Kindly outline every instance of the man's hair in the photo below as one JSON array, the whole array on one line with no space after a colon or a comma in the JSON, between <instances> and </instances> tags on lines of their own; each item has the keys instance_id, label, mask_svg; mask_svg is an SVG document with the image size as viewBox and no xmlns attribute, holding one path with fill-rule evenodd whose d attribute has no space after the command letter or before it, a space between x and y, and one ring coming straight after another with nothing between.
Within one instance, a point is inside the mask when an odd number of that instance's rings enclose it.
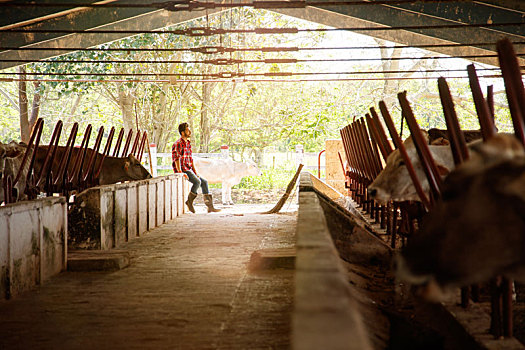
<instances>
[{"instance_id":1,"label":"man's hair","mask_svg":"<svg viewBox=\"0 0 525 350\"><path fill-rule=\"evenodd\" d=\"M178 127L179 133L182 134L186 129L187 127L188 129L188 123L184 122L186 123L181 123Z\"/></svg>"}]
</instances>

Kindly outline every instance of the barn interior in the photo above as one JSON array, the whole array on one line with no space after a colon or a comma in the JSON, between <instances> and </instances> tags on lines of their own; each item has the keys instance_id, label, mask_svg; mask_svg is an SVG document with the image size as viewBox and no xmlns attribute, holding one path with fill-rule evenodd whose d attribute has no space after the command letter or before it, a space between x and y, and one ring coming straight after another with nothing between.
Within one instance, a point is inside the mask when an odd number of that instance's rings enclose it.
<instances>
[{"instance_id":1,"label":"barn interior","mask_svg":"<svg viewBox=\"0 0 525 350\"><path fill-rule=\"evenodd\" d=\"M17 115L2 115L0 123L21 123L14 143L1 143L0 249L0 348L341 349L523 349L525 345L524 203L525 137L525 93L522 74L525 63L525 3L520 0L448 0L234 1L78 0L0 1L0 84L11 84L37 95L38 84L130 84L160 86L200 85L217 84L246 86L261 82L268 95L280 95L288 82L303 84L378 81L373 96L361 97L363 115L349 115L333 131L338 137L322 142L324 170L301 171L303 149L298 146L290 184L276 206L231 206L231 185L222 180L222 198L215 192L215 205L223 211L209 214L201 203L193 215L185 204L191 185L181 173L157 172L157 149L170 138L157 132L153 121L132 120L138 105L122 93L121 129L80 124L66 115L45 119L21 98ZM417 115L424 107L395 84L410 80L437 82L438 92L433 98L443 123L423 125ZM464 127L456 112L465 101L454 97L456 79L466 81L476 127ZM204 130L222 126L196 107L200 120L191 125L201 139L199 152L212 152L211 136L205 141ZM168 34L186 39L165 48L144 38L144 47L124 46L125 39ZM328 56L324 37L332 33L358 34L368 38L343 43ZM273 46L251 44L249 35L286 35L300 39ZM380 63L382 71L339 70L343 61ZM223 147L213 168L237 169ZM437 59L439 66L408 69L403 61ZM321 39L310 47L301 43L301 36L315 32ZM118 53L144 52L145 58L125 61ZM193 71L162 70L179 63L193 65ZM371 55L369 49L392 50L390 57ZM117 73L98 68L96 64L125 67ZM305 71L313 60L328 70ZM232 45L227 35L239 35L241 45ZM244 176L257 176L257 165L251 172L243 168ZM177 53L177 58L164 59L162 52ZM398 48L407 49L404 56L396 56ZM250 64L260 64L261 69L250 71ZM5 102L10 98L0 86Z\"/></svg>"}]
</instances>

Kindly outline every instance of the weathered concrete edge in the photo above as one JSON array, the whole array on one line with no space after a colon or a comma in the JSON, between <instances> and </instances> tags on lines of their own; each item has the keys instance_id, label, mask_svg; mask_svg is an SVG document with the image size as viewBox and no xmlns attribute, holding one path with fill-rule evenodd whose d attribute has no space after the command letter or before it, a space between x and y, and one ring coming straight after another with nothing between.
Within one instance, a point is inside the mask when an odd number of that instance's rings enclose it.
<instances>
[{"instance_id":1,"label":"weathered concrete edge","mask_svg":"<svg viewBox=\"0 0 525 350\"><path fill-rule=\"evenodd\" d=\"M493 350L500 349L507 349L512 350L525 349L525 346L515 338L495 339L485 331L490 326L490 316L475 303L470 305L467 309L463 308L455 301L451 301L433 305L432 311L440 314L442 319L446 319L450 322L455 322L455 326L461 331L464 336L468 337L481 349ZM373 228L363 220L360 221L356 220L355 214L344 207L340 203L333 201L330 195L323 193L324 187L317 186L318 181L316 177L309 173L304 173L304 178L302 178L302 188L315 193L320 201L325 201L332 208L354 224L362 228L362 232L367 234L376 239L379 244L385 247L386 250L393 251L388 245L375 236ZM315 179L310 182L309 179Z\"/></svg>"},{"instance_id":2,"label":"weathered concrete edge","mask_svg":"<svg viewBox=\"0 0 525 350\"><path fill-rule=\"evenodd\" d=\"M299 185L299 206L297 230L297 248L294 305L294 311L292 317L292 349L355 349L366 350L371 348L361 317L357 309L357 304L353 297L337 252L330 235L324 214L314 189L309 173L301 173Z\"/></svg>"},{"instance_id":3,"label":"weathered concrete edge","mask_svg":"<svg viewBox=\"0 0 525 350\"><path fill-rule=\"evenodd\" d=\"M9 299L36 286L44 283L51 277L67 269L67 205L65 197L47 197L30 201L21 201L0 207L0 299Z\"/></svg>"},{"instance_id":4,"label":"weathered concrete edge","mask_svg":"<svg viewBox=\"0 0 525 350\"><path fill-rule=\"evenodd\" d=\"M118 247L121 243L142 235L172 219L185 213L184 199L189 191L189 182L180 174L172 174L144 180L131 181L124 183L104 185L92 187L76 196L75 205L79 212L88 200L96 210L92 212L98 222L98 229L93 230L93 234L100 240L100 244L92 249L98 249L107 250ZM71 221L71 232L75 231L75 222ZM167 202L166 198L169 198L171 202Z\"/></svg>"}]
</instances>

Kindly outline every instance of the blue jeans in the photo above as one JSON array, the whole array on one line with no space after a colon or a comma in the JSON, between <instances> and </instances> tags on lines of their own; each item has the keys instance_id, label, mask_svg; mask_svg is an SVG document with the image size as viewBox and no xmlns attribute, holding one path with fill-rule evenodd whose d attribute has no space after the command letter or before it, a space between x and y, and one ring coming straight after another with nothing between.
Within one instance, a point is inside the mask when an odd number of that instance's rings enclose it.
<instances>
[{"instance_id":1,"label":"blue jeans","mask_svg":"<svg viewBox=\"0 0 525 350\"><path fill-rule=\"evenodd\" d=\"M184 171L184 172L188 177L190 182L193 184L191 188L191 192L197 194L197 191L200 185L203 194L209 194L208 184L207 180L201 177L198 177L192 170Z\"/></svg>"}]
</instances>

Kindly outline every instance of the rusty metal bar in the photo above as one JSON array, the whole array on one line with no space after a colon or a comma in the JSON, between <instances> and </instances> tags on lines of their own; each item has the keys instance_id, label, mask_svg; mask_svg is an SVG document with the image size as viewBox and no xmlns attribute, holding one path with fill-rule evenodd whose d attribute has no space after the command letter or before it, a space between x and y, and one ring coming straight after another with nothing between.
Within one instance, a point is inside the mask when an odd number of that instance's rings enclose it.
<instances>
[{"instance_id":1,"label":"rusty metal bar","mask_svg":"<svg viewBox=\"0 0 525 350\"><path fill-rule=\"evenodd\" d=\"M348 171L344 168L345 182L345 187L348 188L349 195L353 198L352 185L353 187L353 175L354 177L353 170L352 159L351 161L350 156L348 146L345 133L343 132L344 128L339 129L339 130L343 144L343 146L346 156L348 167ZM347 181L348 183L347 185L346 183Z\"/></svg>"},{"instance_id":2,"label":"rusty metal bar","mask_svg":"<svg viewBox=\"0 0 525 350\"><path fill-rule=\"evenodd\" d=\"M364 146L361 140L358 130L358 122L356 119L351 125L351 134L354 141L356 145L357 154L360 160L361 166L364 172L365 177L369 182L373 177L373 172L368 161L365 153Z\"/></svg>"},{"instance_id":3,"label":"rusty metal bar","mask_svg":"<svg viewBox=\"0 0 525 350\"><path fill-rule=\"evenodd\" d=\"M94 176L94 171L96 160L101 143L104 131L104 127L102 125L99 129L93 150L87 166L84 173L84 169L82 167L80 174L82 174L80 178L82 179L82 187L88 181L92 180L87 178Z\"/></svg>"},{"instance_id":4,"label":"rusty metal bar","mask_svg":"<svg viewBox=\"0 0 525 350\"><path fill-rule=\"evenodd\" d=\"M367 118L366 123L368 126L369 143L371 148L376 166L376 170L377 172L375 177L377 177L382 170L383 169L383 165L381 160L380 151L378 147L378 143L372 133L373 124L368 124L368 119L371 123L371 118L369 114L366 114ZM374 213L374 217L375 221L380 223L382 229L385 225L384 220L384 206L379 205L375 200L371 200L372 205L375 209ZM363 129L366 131L365 121L362 118Z\"/></svg>"},{"instance_id":5,"label":"rusty metal bar","mask_svg":"<svg viewBox=\"0 0 525 350\"><path fill-rule=\"evenodd\" d=\"M469 81L480 125L482 133L483 139L485 141L492 137L496 132L494 122L491 117L489 109L483 95L476 72L475 66L472 64L467 67L469 77ZM525 137L519 140L525 141Z\"/></svg>"},{"instance_id":6,"label":"rusty metal bar","mask_svg":"<svg viewBox=\"0 0 525 350\"><path fill-rule=\"evenodd\" d=\"M396 248L397 229L399 212L398 211L399 207L398 202L390 202L392 207L392 212L391 241L391 248L394 249Z\"/></svg>"},{"instance_id":7,"label":"rusty metal bar","mask_svg":"<svg viewBox=\"0 0 525 350\"><path fill-rule=\"evenodd\" d=\"M48 172L45 178L44 189L44 191L48 197L53 196L53 184L52 182L53 174L52 170Z\"/></svg>"},{"instance_id":8,"label":"rusty metal bar","mask_svg":"<svg viewBox=\"0 0 525 350\"><path fill-rule=\"evenodd\" d=\"M367 213L373 213L372 202L369 200L367 188L369 184L375 177L375 171L373 163L371 161L371 156L367 147L367 143L362 133L362 129L360 119L359 119L354 122L354 130L357 144L360 150L360 154L367 173L366 181L362 183L362 192L364 204L364 208Z\"/></svg>"},{"instance_id":9,"label":"rusty metal bar","mask_svg":"<svg viewBox=\"0 0 525 350\"><path fill-rule=\"evenodd\" d=\"M376 164L377 164L378 174L383 170L383 164L381 158L382 157L381 154L377 140L371 135L369 130L369 133L371 142L371 146L373 151Z\"/></svg>"},{"instance_id":10,"label":"rusty metal bar","mask_svg":"<svg viewBox=\"0 0 525 350\"><path fill-rule=\"evenodd\" d=\"M350 125L350 130L351 139L353 142L356 150L356 154L359 160L360 167L363 171L364 177L368 182L373 178L371 168L370 170L369 165L365 158L364 150L357 133L357 126L356 121Z\"/></svg>"},{"instance_id":11,"label":"rusty metal bar","mask_svg":"<svg viewBox=\"0 0 525 350\"><path fill-rule=\"evenodd\" d=\"M513 281L503 277L502 282L502 302L503 306L502 310L503 322L503 335L506 337L513 337L513 319L512 296L512 287Z\"/></svg>"},{"instance_id":12,"label":"rusty metal bar","mask_svg":"<svg viewBox=\"0 0 525 350\"><path fill-rule=\"evenodd\" d=\"M361 188L363 183L366 182L368 177L366 169L362 159L362 154L358 143L354 133L355 121L349 125L347 130L348 132L348 136L351 143L354 156L356 160L356 168L359 171L360 175L358 179L359 188ZM362 193L359 194L362 195Z\"/></svg>"},{"instance_id":13,"label":"rusty metal bar","mask_svg":"<svg viewBox=\"0 0 525 350\"><path fill-rule=\"evenodd\" d=\"M366 181L362 185L363 193L363 197L366 205L365 210L373 216L374 214L374 201L369 199L367 188L379 172L377 168L377 165L374 160L373 152L370 145L370 141L368 135L366 131L366 126L361 118L354 123L355 125L356 138L361 150L361 155L364 162L365 166L368 170L368 175Z\"/></svg>"},{"instance_id":14,"label":"rusty metal bar","mask_svg":"<svg viewBox=\"0 0 525 350\"><path fill-rule=\"evenodd\" d=\"M94 173L95 174L93 178L93 180L98 179L102 168L105 157L109 156L111 146L115 130L115 129L116 128L112 127L108 136L103 154L101 155L101 159L99 165L98 163L98 167L95 166L96 170ZM122 128L119 136L123 135L122 131L124 130Z\"/></svg>"},{"instance_id":15,"label":"rusty metal bar","mask_svg":"<svg viewBox=\"0 0 525 350\"><path fill-rule=\"evenodd\" d=\"M133 134L133 130L131 129L130 129L127 136L126 142L123 149L121 156L121 157L125 157L129 154L127 154L129 147L130 146ZM118 157L118 154L117 155Z\"/></svg>"},{"instance_id":16,"label":"rusty metal bar","mask_svg":"<svg viewBox=\"0 0 525 350\"><path fill-rule=\"evenodd\" d=\"M467 160L469 157L468 151L464 135L461 130L457 116L455 112L454 105L447 82L446 82L445 78L438 78L438 86L442 105L446 121L450 145L454 160L456 166ZM473 300L474 298L473 292L475 289L473 285L471 288L467 287L461 288L461 304L465 309L469 304L469 298L472 294ZM493 124L494 120L493 115L491 115Z\"/></svg>"},{"instance_id":17,"label":"rusty metal bar","mask_svg":"<svg viewBox=\"0 0 525 350\"><path fill-rule=\"evenodd\" d=\"M370 110L372 118L372 121L378 134L379 139L382 143L383 147L386 151L387 158L389 154L393 152L392 146L387 137L382 124L377 113L374 108L375 107L371 107ZM386 157L385 160L386 162Z\"/></svg>"},{"instance_id":18,"label":"rusty metal bar","mask_svg":"<svg viewBox=\"0 0 525 350\"><path fill-rule=\"evenodd\" d=\"M44 122L42 118L38 119L42 122L36 124L35 128L39 129L35 142L33 149L33 152L27 173L26 182L26 187L24 191L28 196L29 199L35 199L38 193L36 189L36 184L34 176L34 168L37 152L40 142L41 136L43 129ZM22 172L23 168L21 166L19 169L19 174ZM15 182L13 182L14 187Z\"/></svg>"},{"instance_id":19,"label":"rusty metal bar","mask_svg":"<svg viewBox=\"0 0 525 350\"><path fill-rule=\"evenodd\" d=\"M455 164L457 165L463 162L469 158L467 146L465 139L460 127L448 85L445 78L438 78L438 87L442 106L446 122L450 144Z\"/></svg>"},{"instance_id":20,"label":"rusty metal bar","mask_svg":"<svg viewBox=\"0 0 525 350\"><path fill-rule=\"evenodd\" d=\"M490 282L491 309L491 315L490 332L494 337L499 338L503 335L502 316L502 297L501 282L501 277L494 277Z\"/></svg>"},{"instance_id":21,"label":"rusty metal bar","mask_svg":"<svg viewBox=\"0 0 525 350\"><path fill-rule=\"evenodd\" d=\"M366 114L366 118L367 124L371 134L372 138L376 144L380 151L384 161L386 162L386 160L389 154L382 141L378 131L374 122L372 118L369 114Z\"/></svg>"},{"instance_id":22,"label":"rusty metal bar","mask_svg":"<svg viewBox=\"0 0 525 350\"><path fill-rule=\"evenodd\" d=\"M135 156L136 156L138 147L139 145L141 133L140 130L138 130L130 153Z\"/></svg>"},{"instance_id":23,"label":"rusty metal bar","mask_svg":"<svg viewBox=\"0 0 525 350\"><path fill-rule=\"evenodd\" d=\"M375 179L379 173L381 171L382 167L375 154L372 146L370 137L365 124L365 120L361 117L358 121L358 130L360 130L361 135L361 139L365 149L365 153L367 157L367 161L369 162L372 172L372 176L373 176L371 180Z\"/></svg>"},{"instance_id":24,"label":"rusty metal bar","mask_svg":"<svg viewBox=\"0 0 525 350\"><path fill-rule=\"evenodd\" d=\"M352 157L353 161L353 168L356 175L355 180L355 195L357 203L361 205L364 201L362 197L362 183L365 181L366 175L361 159L359 155L359 150L357 146L356 141L353 135L353 131L352 124L349 124L345 129L346 137L348 142Z\"/></svg>"},{"instance_id":25,"label":"rusty metal bar","mask_svg":"<svg viewBox=\"0 0 525 350\"><path fill-rule=\"evenodd\" d=\"M85 155L86 154L92 129L92 124L87 125L83 140L79 149L76 156L72 172L69 176L68 181L69 182L73 183L76 179L78 184L80 179L80 175L81 171L84 161Z\"/></svg>"},{"instance_id":26,"label":"rusty metal bar","mask_svg":"<svg viewBox=\"0 0 525 350\"><path fill-rule=\"evenodd\" d=\"M375 117L366 114L366 118L368 126L371 132L372 139L374 147L381 170L383 169L383 164L379 156L379 150L383 158L385 164L386 164L388 156L392 151L391 147L387 140L381 125L376 123L378 121L378 117L373 107L371 107L370 111ZM387 203L387 205L380 205L380 211L379 216L380 226L382 229L386 229L387 234L391 234L390 219L390 212L389 208Z\"/></svg>"},{"instance_id":27,"label":"rusty metal bar","mask_svg":"<svg viewBox=\"0 0 525 350\"><path fill-rule=\"evenodd\" d=\"M43 175L47 178L46 166L50 164L49 168L49 172L51 172L54 158L58 146L63 125L63 123L60 119L56 124L51 138L49 144L44 161L39 173L35 179L35 184L38 188Z\"/></svg>"},{"instance_id":28,"label":"rusty metal bar","mask_svg":"<svg viewBox=\"0 0 525 350\"><path fill-rule=\"evenodd\" d=\"M15 178L12 183L13 188L20 178L22 173L22 169L24 168L30 153L33 147L33 143L38 144L39 142L43 127L44 120L40 117L36 122L33 128L30 139L27 146L24 156L19 169ZM35 137L38 140L35 143Z\"/></svg>"},{"instance_id":29,"label":"rusty metal bar","mask_svg":"<svg viewBox=\"0 0 525 350\"><path fill-rule=\"evenodd\" d=\"M488 87L487 85L487 97L486 99L490 114L494 123L495 123L495 115L494 96L494 92L493 85L489 85Z\"/></svg>"},{"instance_id":30,"label":"rusty metal bar","mask_svg":"<svg viewBox=\"0 0 525 350\"><path fill-rule=\"evenodd\" d=\"M348 130L348 126L347 126L339 130L342 138L347 160L349 167L348 175L350 183L349 184L349 191L352 197L356 200L356 191L357 181L359 177L359 173L357 169L356 161L353 154L347 130ZM346 176L346 170L345 173Z\"/></svg>"},{"instance_id":31,"label":"rusty metal bar","mask_svg":"<svg viewBox=\"0 0 525 350\"><path fill-rule=\"evenodd\" d=\"M65 153L61 160L58 168L56 171L56 177L53 181L53 186L58 186L59 182L64 179L64 174L69 165L71 159L72 151L76 137L78 129L78 124L79 123L75 122L72 127L68 140L65 147ZM62 183L62 187L66 184Z\"/></svg>"},{"instance_id":32,"label":"rusty metal bar","mask_svg":"<svg viewBox=\"0 0 525 350\"><path fill-rule=\"evenodd\" d=\"M139 161L140 163L142 158L144 149L146 144L147 136L147 132L145 131L144 130L143 134L139 149L138 148L137 156L138 154L137 158ZM150 162L151 164L151 159Z\"/></svg>"},{"instance_id":33,"label":"rusty metal bar","mask_svg":"<svg viewBox=\"0 0 525 350\"><path fill-rule=\"evenodd\" d=\"M148 145L148 157L149 161L150 173L153 174L153 167L151 153L151 148L149 148L150 144L150 143L147 136L147 132L145 130L146 138L146 145Z\"/></svg>"},{"instance_id":34,"label":"rusty metal bar","mask_svg":"<svg viewBox=\"0 0 525 350\"><path fill-rule=\"evenodd\" d=\"M357 154L358 150L352 135L351 129L352 129L351 125L348 125L345 131L347 140L349 144L349 146L351 153L351 157L353 160L353 168L357 175L357 176L356 180L360 183L365 176L365 173L362 167L361 161Z\"/></svg>"},{"instance_id":35,"label":"rusty metal bar","mask_svg":"<svg viewBox=\"0 0 525 350\"><path fill-rule=\"evenodd\" d=\"M378 105L382 116L384 120L390 135L395 148L395 149L399 149L400 148L400 144L404 143L403 142L398 133L393 122L393 120L388 110L384 101L380 101ZM391 122L391 124L388 123Z\"/></svg>"},{"instance_id":36,"label":"rusty metal bar","mask_svg":"<svg viewBox=\"0 0 525 350\"><path fill-rule=\"evenodd\" d=\"M368 182L372 182L375 177L376 173L375 165L372 160L372 156L369 147L369 143L365 135L364 135L362 126L361 121L361 117L355 121L355 130L357 141L360 146L362 156L365 166L368 170Z\"/></svg>"},{"instance_id":37,"label":"rusty metal bar","mask_svg":"<svg viewBox=\"0 0 525 350\"><path fill-rule=\"evenodd\" d=\"M402 113L404 114L411 133L414 144L430 186L430 191L431 195L430 197L431 205L441 195L442 181L439 172L431 154L427 143L423 136L406 96L406 91L398 94L398 98L402 109Z\"/></svg>"},{"instance_id":38,"label":"rusty metal bar","mask_svg":"<svg viewBox=\"0 0 525 350\"><path fill-rule=\"evenodd\" d=\"M499 60L503 77L504 80L508 103L514 127L514 131L517 138L525 145L525 91L522 79L522 77L517 60L517 56L511 42L507 39L503 39L497 42L497 48Z\"/></svg>"},{"instance_id":39,"label":"rusty metal bar","mask_svg":"<svg viewBox=\"0 0 525 350\"><path fill-rule=\"evenodd\" d=\"M358 177L355 179L359 182L360 182L362 177L364 177L364 173L362 168L361 165L359 157L357 155L357 151L354 140L352 137L351 130L351 126L349 123L344 129L344 130L351 154L351 158L353 159L353 169L356 173Z\"/></svg>"},{"instance_id":40,"label":"rusty metal bar","mask_svg":"<svg viewBox=\"0 0 525 350\"><path fill-rule=\"evenodd\" d=\"M424 192L421 183L416 174L412 163L409 157L401 139L398 134L392 119L383 100L379 102L379 107L390 134L394 143L399 150L404 160L410 177L412 181L417 193L420 198L422 203L427 209L431 208L430 201Z\"/></svg>"},{"instance_id":41,"label":"rusty metal bar","mask_svg":"<svg viewBox=\"0 0 525 350\"><path fill-rule=\"evenodd\" d=\"M349 170L348 174L350 181L349 186L349 190L351 195L356 201L359 205L357 194L358 187L358 183L360 176L359 170L357 168L357 162L354 156L350 140L349 141L348 131L349 125L340 130L342 136L346 154L349 165L350 170Z\"/></svg>"},{"instance_id":42,"label":"rusty metal bar","mask_svg":"<svg viewBox=\"0 0 525 350\"><path fill-rule=\"evenodd\" d=\"M364 180L365 174L362 166L360 157L358 155L358 150L356 145L355 140L352 135L352 130L351 123L345 127L345 132L349 147L352 156L353 162L353 173L355 173L355 185L354 192L355 192L354 196L358 204L361 205L363 201L360 192L361 184Z\"/></svg>"},{"instance_id":43,"label":"rusty metal bar","mask_svg":"<svg viewBox=\"0 0 525 350\"><path fill-rule=\"evenodd\" d=\"M383 168L383 165L381 159L380 151L378 147L377 141L373 135L370 125L369 125L366 117L370 118L370 114L366 114L365 118L361 118L361 122L363 130L368 141L369 147L371 149L376 171L376 177L380 173Z\"/></svg>"},{"instance_id":44,"label":"rusty metal bar","mask_svg":"<svg viewBox=\"0 0 525 350\"><path fill-rule=\"evenodd\" d=\"M114 149L112 156L114 157L118 157L120 149L124 134L124 128L121 128L119 132L119 133Z\"/></svg>"}]
</instances>

